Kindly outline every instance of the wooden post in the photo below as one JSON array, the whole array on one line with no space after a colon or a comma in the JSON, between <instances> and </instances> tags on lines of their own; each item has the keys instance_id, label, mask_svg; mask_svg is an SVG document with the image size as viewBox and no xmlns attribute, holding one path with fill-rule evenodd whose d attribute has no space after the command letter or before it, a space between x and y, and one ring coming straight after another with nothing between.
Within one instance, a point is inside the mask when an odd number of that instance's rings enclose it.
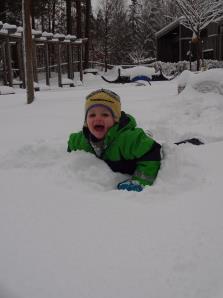
<instances>
[{"instance_id":1,"label":"wooden post","mask_svg":"<svg viewBox=\"0 0 223 298\"><path fill-rule=\"evenodd\" d=\"M50 80L49 65L49 51L48 42L45 42L44 46L45 62L45 67L46 81L46 85L49 86L50 84Z\"/></svg>"},{"instance_id":2,"label":"wooden post","mask_svg":"<svg viewBox=\"0 0 223 298\"><path fill-rule=\"evenodd\" d=\"M77 0L75 1L76 3L76 30L77 38L82 38L82 15L81 0ZM78 51L78 60L79 60L83 59L79 56L82 55L82 52L81 55L79 50ZM81 71L80 68L80 62L78 65L78 69L79 73Z\"/></svg>"},{"instance_id":3,"label":"wooden post","mask_svg":"<svg viewBox=\"0 0 223 298\"><path fill-rule=\"evenodd\" d=\"M26 87L27 99L27 103L29 104L33 102L34 98L34 87L33 85L34 81L33 74L32 53L32 41L31 22L31 18L30 7L31 1L29 0L22 0L22 4L23 24L23 30L24 28L23 35L24 54L25 74Z\"/></svg>"},{"instance_id":4,"label":"wooden post","mask_svg":"<svg viewBox=\"0 0 223 298\"><path fill-rule=\"evenodd\" d=\"M181 24L179 24L179 61L182 61L182 39L181 41L182 37L182 29L181 31L182 27L181 29Z\"/></svg>"},{"instance_id":5,"label":"wooden post","mask_svg":"<svg viewBox=\"0 0 223 298\"><path fill-rule=\"evenodd\" d=\"M91 2L90 0L86 0L86 11L85 16L85 37L87 38L87 42L85 44L85 68L89 68L89 48L90 42L89 37L90 37L91 17Z\"/></svg>"},{"instance_id":6,"label":"wooden post","mask_svg":"<svg viewBox=\"0 0 223 298\"><path fill-rule=\"evenodd\" d=\"M223 24L222 26L222 33L221 31L220 36L219 51L219 60L223 60Z\"/></svg>"},{"instance_id":7,"label":"wooden post","mask_svg":"<svg viewBox=\"0 0 223 298\"><path fill-rule=\"evenodd\" d=\"M69 79L73 79L74 78L73 69L72 53L72 47L70 42L68 45L67 54L68 52L68 77Z\"/></svg>"},{"instance_id":8,"label":"wooden post","mask_svg":"<svg viewBox=\"0 0 223 298\"><path fill-rule=\"evenodd\" d=\"M55 61L53 60L51 54L54 56L53 54L55 53L55 47L53 43L52 44L48 43L48 53L49 69L49 78L51 78L51 64L53 64L54 66Z\"/></svg>"},{"instance_id":9,"label":"wooden post","mask_svg":"<svg viewBox=\"0 0 223 298\"><path fill-rule=\"evenodd\" d=\"M7 85L8 82L7 77L7 62L6 57L5 44L7 43L3 42L1 47L2 51L3 68L3 81L4 85Z\"/></svg>"},{"instance_id":10,"label":"wooden post","mask_svg":"<svg viewBox=\"0 0 223 298\"><path fill-rule=\"evenodd\" d=\"M82 15L81 0L76 0L76 25L77 37L80 38L82 37Z\"/></svg>"},{"instance_id":11,"label":"wooden post","mask_svg":"<svg viewBox=\"0 0 223 298\"><path fill-rule=\"evenodd\" d=\"M38 83L38 79L37 66L37 55L36 51L37 51L36 45L34 40L32 48L33 53L32 51L33 57L33 72L34 80L37 84Z\"/></svg>"},{"instance_id":12,"label":"wooden post","mask_svg":"<svg viewBox=\"0 0 223 298\"><path fill-rule=\"evenodd\" d=\"M191 53L192 50L191 41L189 41L189 58L190 72L192 70L191 61L192 55L192 51Z\"/></svg>"},{"instance_id":13,"label":"wooden post","mask_svg":"<svg viewBox=\"0 0 223 298\"><path fill-rule=\"evenodd\" d=\"M219 37L218 35L219 41L219 51L218 60L223 60L223 24L219 26Z\"/></svg>"},{"instance_id":14,"label":"wooden post","mask_svg":"<svg viewBox=\"0 0 223 298\"><path fill-rule=\"evenodd\" d=\"M196 45L197 45L197 71L201 70L200 69L200 62L201 54L200 56L201 50L200 52L201 45L201 41L199 36L198 41Z\"/></svg>"},{"instance_id":15,"label":"wooden post","mask_svg":"<svg viewBox=\"0 0 223 298\"><path fill-rule=\"evenodd\" d=\"M22 82L23 82L22 87L25 88L25 82L24 69L23 56L22 47L22 43L20 39L17 43L17 49L18 57L19 73L19 77Z\"/></svg>"},{"instance_id":16,"label":"wooden post","mask_svg":"<svg viewBox=\"0 0 223 298\"><path fill-rule=\"evenodd\" d=\"M57 51L58 59L57 57L58 70L57 68L58 74L58 86L61 87L62 87L62 80L61 65L61 55L60 57L61 53L61 45L59 41L57 44Z\"/></svg>"},{"instance_id":17,"label":"wooden post","mask_svg":"<svg viewBox=\"0 0 223 298\"><path fill-rule=\"evenodd\" d=\"M7 73L7 78L9 86L13 87L13 79L12 64L11 53L11 49L9 39L10 38L6 37L6 57Z\"/></svg>"},{"instance_id":18,"label":"wooden post","mask_svg":"<svg viewBox=\"0 0 223 298\"><path fill-rule=\"evenodd\" d=\"M79 47L79 56L80 60L79 65L80 79L80 81L84 82L83 81L83 66L82 51L83 51L82 42Z\"/></svg>"}]
</instances>

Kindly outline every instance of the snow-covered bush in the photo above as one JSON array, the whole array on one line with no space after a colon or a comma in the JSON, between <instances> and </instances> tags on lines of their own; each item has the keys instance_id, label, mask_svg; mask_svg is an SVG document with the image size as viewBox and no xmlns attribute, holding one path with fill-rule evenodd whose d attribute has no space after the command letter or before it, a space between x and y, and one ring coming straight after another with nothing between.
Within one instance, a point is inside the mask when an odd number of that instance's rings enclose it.
<instances>
[{"instance_id":1,"label":"snow-covered bush","mask_svg":"<svg viewBox=\"0 0 223 298\"><path fill-rule=\"evenodd\" d=\"M223 68L223 61L213 60L204 60L205 66L206 64L207 69L219 68Z\"/></svg>"},{"instance_id":2,"label":"snow-covered bush","mask_svg":"<svg viewBox=\"0 0 223 298\"><path fill-rule=\"evenodd\" d=\"M178 93L179 93L183 90L188 90L192 88L193 89L199 92L204 93L210 92L215 93L217 93L223 95L223 69L218 68L220 69L212 69L202 72L197 73L193 73L187 70L181 73L181 74L178 79Z\"/></svg>"},{"instance_id":3,"label":"snow-covered bush","mask_svg":"<svg viewBox=\"0 0 223 298\"><path fill-rule=\"evenodd\" d=\"M189 61L185 61L173 62L174 63L168 62L157 61L150 64L152 66L156 69L156 71L161 69L164 74L168 76L172 76L172 75L176 76L180 74L185 70L190 70L190 63ZM204 68L206 69L219 68L223 68L223 61L213 60L208 60L204 59L203 62ZM196 61L192 61L194 62L191 62L191 69L192 71L196 71Z\"/></svg>"}]
</instances>

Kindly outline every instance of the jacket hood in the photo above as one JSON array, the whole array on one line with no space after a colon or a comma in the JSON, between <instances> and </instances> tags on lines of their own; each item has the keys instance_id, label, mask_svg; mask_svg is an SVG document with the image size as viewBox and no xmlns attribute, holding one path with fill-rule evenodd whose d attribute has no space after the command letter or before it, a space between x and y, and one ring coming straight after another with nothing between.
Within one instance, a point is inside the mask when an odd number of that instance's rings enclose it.
<instances>
[{"instance_id":1,"label":"jacket hood","mask_svg":"<svg viewBox=\"0 0 223 298\"><path fill-rule=\"evenodd\" d=\"M122 111L120 121L119 119L118 126L118 130L132 129L136 127L136 121L134 117Z\"/></svg>"}]
</instances>

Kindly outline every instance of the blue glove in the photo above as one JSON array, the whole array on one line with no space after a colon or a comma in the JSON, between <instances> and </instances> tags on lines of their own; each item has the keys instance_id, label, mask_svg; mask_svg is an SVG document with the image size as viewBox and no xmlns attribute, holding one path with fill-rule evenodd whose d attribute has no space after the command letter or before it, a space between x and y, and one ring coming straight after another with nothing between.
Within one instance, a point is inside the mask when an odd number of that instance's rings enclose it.
<instances>
[{"instance_id":1,"label":"blue glove","mask_svg":"<svg viewBox=\"0 0 223 298\"><path fill-rule=\"evenodd\" d=\"M143 190L143 186L142 185L141 186L139 182L135 180L129 180L131 179L127 180L126 180L122 182L117 185L117 188L120 190L134 191L141 192Z\"/></svg>"}]
</instances>

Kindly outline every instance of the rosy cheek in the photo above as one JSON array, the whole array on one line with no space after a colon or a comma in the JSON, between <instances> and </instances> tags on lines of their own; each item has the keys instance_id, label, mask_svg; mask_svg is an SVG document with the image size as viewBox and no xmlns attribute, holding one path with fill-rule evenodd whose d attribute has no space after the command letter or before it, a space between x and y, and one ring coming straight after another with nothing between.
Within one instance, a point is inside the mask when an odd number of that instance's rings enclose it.
<instances>
[{"instance_id":1,"label":"rosy cheek","mask_svg":"<svg viewBox=\"0 0 223 298\"><path fill-rule=\"evenodd\" d=\"M87 125L90 126L92 122L90 119L87 119Z\"/></svg>"}]
</instances>

